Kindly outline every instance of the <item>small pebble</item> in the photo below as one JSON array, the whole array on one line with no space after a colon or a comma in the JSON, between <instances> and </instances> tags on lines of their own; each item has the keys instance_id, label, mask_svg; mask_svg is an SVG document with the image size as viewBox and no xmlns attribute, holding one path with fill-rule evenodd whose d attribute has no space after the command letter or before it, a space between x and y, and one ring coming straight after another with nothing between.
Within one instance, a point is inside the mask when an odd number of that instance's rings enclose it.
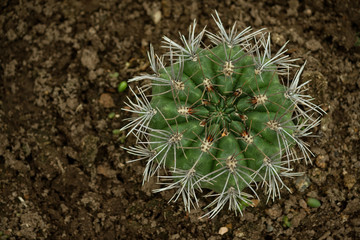
<instances>
[{"instance_id":1,"label":"small pebble","mask_svg":"<svg viewBox=\"0 0 360 240\"><path fill-rule=\"evenodd\" d=\"M311 185L311 182L308 176L304 175L304 176L299 177L296 181L295 185L298 191L303 192Z\"/></svg>"},{"instance_id":2,"label":"small pebble","mask_svg":"<svg viewBox=\"0 0 360 240\"><path fill-rule=\"evenodd\" d=\"M326 159L324 155L319 155L316 159L315 163L317 167L318 166L320 168L324 169L326 166Z\"/></svg>"},{"instance_id":3,"label":"small pebble","mask_svg":"<svg viewBox=\"0 0 360 240\"><path fill-rule=\"evenodd\" d=\"M220 228L218 233L221 235L223 235L228 232L228 228L226 227L222 227Z\"/></svg>"},{"instance_id":4,"label":"small pebble","mask_svg":"<svg viewBox=\"0 0 360 240\"><path fill-rule=\"evenodd\" d=\"M305 9L304 11L304 14L309 17L310 16L312 15L312 10L308 8L309 9Z\"/></svg>"},{"instance_id":5,"label":"small pebble","mask_svg":"<svg viewBox=\"0 0 360 240\"><path fill-rule=\"evenodd\" d=\"M158 11L155 11L152 17L155 24L159 23L161 19L162 15L162 14L160 10L156 10Z\"/></svg>"},{"instance_id":6,"label":"small pebble","mask_svg":"<svg viewBox=\"0 0 360 240\"><path fill-rule=\"evenodd\" d=\"M267 232L271 232L275 229L274 228L272 225L268 224L266 224L266 230Z\"/></svg>"}]
</instances>

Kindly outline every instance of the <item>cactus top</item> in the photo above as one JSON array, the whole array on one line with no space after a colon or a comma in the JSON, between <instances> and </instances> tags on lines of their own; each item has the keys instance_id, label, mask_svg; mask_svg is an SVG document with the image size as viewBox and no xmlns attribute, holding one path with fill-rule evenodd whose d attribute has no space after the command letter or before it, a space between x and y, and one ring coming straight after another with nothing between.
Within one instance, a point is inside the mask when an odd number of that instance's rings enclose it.
<instances>
[{"instance_id":1,"label":"cactus top","mask_svg":"<svg viewBox=\"0 0 360 240\"><path fill-rule=\"evenodd\" d=\"M242 209L246 206L253 205L252 198L259 198L256 189L263 188L268 200L280 197L280 188L290 189L283 182L282 177L298 176L302 173L294 173L292 167L293 162L302 159L308 162L312 154L308 146L300 137L311 135L311 129L319 124L320 120L314 118L314 113L322 115L323 110L313 103L311 96L304 94L304 84L299 84L299 79L304 67L300 68L292 81L288 78L290 68L298 67L286 53L285 45L273 55L270 49L270 35L262 29L251 33L250 27L237 34L235 26L227 33L224 28L217 13L214 19L219 29L217 35L203 30L195 36L196 21L189 29L188 39L181 35L181 45L164 36L164 46L168 51L164 56L158 57L151 46L148 54L153 74L135 77L129 81L150 80L150 82L137 89L137 94L131 89L135 97L135 101L129 99L125 110L138 115L128 118L129 122L122 130L129 129L128 135L132 133L137 137L137 145L126 149L140 160L145 160L144 181L157 174L163 187L154 192L175 189L175 193L171 199L175 201L181 196L187 211L199 205L197 193L205 189L212 189L214 199L206 208L213 208L203 216L214 217L227 203L233 211L242 213ZM202 40L206 32L213 46L204 44ZM168 175L159 176L159 169L170 169ZM301 151L300 157L293 147L297 145ZM151 102L144 93L150 90ZM169 59L169 66L165 66L164 58Z\"/></svg>"}]
</instances>

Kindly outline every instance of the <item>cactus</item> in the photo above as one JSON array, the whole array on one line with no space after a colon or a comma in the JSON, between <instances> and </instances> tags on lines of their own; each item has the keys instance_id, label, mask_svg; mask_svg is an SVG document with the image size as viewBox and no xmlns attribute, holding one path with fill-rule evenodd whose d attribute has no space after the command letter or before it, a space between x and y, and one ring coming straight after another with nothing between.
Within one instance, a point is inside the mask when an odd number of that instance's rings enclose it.
<instances>
[{"instance_id":1,"label":"cactus","mask_svg":"<svg viewBox=\"0 0 360 240\"><path fill-rule=\"evenodd\" d=\"M196 20L189 28L188 38L180 34L181 45L163 36L163 46L168 52L160 57L156 55L151 44L148 56L153 73L132 78L129 82L145 81L140 88L130 89L135 98L134 102L128 97L127 108L122 109L136 115L126 119L128 123L121 130L128 130L127 136L133 134L136 138L136 145L124 149L138 158L132 161L144 160L146 165L143 175L143 183L156 174L161 187L153 192L158 192L174 189L174 194L170 201L176 201L182 197L186 211L199 207L198 193L206 189L212 190L206 195L215 198L206 208L212 208L204 215L213 218L226 205L237 214L247 206L253 206L253 198L259 198L257 190L262 188L267 196L267 202L271 199L280 198L280 190L284 188L290 191L281 178L302 175L293 171L292 165L299 160L311 162L312 153L302 137L314 136L310 130L320 123L320 115L325 112L312 102L313 98L305 93L308 83L300 83L300 77L305 65L300 67L294 63L299 59L291 59L287 54L286 44L273 54L270 48L270 34L263 29L253 32L249 27L238 33L235 25L227 32L224 27L217 12L214 19L219 31L215 34L202 29L196 36ZM290 79L290 68L299 68L294 78ZM208 36L211 46L203 43L204 34ZM165 176L160 176L160 169L167 170ZM165 60L170 64L165 67Z\"/></svg>"}]
</instances>

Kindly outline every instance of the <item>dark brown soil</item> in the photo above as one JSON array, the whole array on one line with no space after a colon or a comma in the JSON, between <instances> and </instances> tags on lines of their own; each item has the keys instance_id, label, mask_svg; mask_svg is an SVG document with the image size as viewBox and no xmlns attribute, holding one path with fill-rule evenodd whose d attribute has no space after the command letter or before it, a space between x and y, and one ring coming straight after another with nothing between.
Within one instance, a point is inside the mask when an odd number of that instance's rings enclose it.
<instances>
[{"instance_id":1,"label":"dark brown soil","mask_svg":"<svg viewBox=\"0 0 360 240\"><path fill-rule=\"evenodd\" d=\"M360 23L360 2L355 0L257 1L159 1L127 0L119 1L105 0L55 1L1 0L0 5L0 75L0 239L360 239L360 204L359 195L360 145L360 49L359 45ZM180 30L184 34L195 17L200 25L216 30L211 15L216 8L227 27L236 20L240 27L251 26L256 29L265 27L272 32L274 47L278 49L289 38L292 57L300 57L308 62L303 78L312 80L312 93L327 113L316 133L321 137L308 140L315 155L314 165L300 166L299 171L305 171L308 179L295 179L288 182L294 193L284 194L281 200L267 204L261 202L256 208L247 208L242 218L224 210L213 220L197 218L206 212L199 210L186 215L181 201L168 204L169 194L152 194L153 183L141 186L144 163L125 164L129 157L120 147L130 145L133 139L124 141L124 133L114 136L111 131L124 125L122 109L128 90L120 94L116 92L116 84L148 69L146 51L151 42L159 52L163 34L176 39ZM321 200L321 208L309 209L305 202L308 195ZM119 118L108 119L109 112L118 112ZM311 184L300 193L301 181ZM284 226L284 216L288 217L291 227ZM220 236L220 227L226 227L228 232ZM203 206L211 199L201 199ZM161 19L156 18L160 11Z\"/></svg>"}]
</instances>

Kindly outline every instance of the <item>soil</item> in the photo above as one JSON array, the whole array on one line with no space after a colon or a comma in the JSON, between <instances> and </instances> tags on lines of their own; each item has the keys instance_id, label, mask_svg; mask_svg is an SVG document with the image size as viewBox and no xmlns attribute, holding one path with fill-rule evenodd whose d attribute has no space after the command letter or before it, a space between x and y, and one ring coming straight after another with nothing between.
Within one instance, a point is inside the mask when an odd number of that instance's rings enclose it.
<instances>
[{"instance_id":1,"label":"soil","mask_svg":"<svg viewBox=\"0 0 360 240\"><path fill-rule=\"evenodd\" d=\"M268 239L360 239L360 200L359 195L360 139L360 1L322 0L222 1L151 1L137 0L108 1L1 0L0 5L0 77L0 239ZM142 186L143 162L125 164L131 157L120 147L134 144L134 138L125 139L125 133L113 134L113 130L124 126L123 118L128 117L121 109L130 90L117 94L117 83L149 70L146 54L150 42L161 53L161 36L166 35L173 39L178 38L178 31L185 33L195 17L199 25L215 31L216 27L211 17L215 9L219 12L225 27L237 21L239 28L251 26L255 29L266 27L272 34L274 49L278 49L288 40L292 57L307 61L303 80L312 80L311 90L317 101L327 113L315 133L320 137L307 139L315 155L313 165L299 165L298 170L306 173L305 177L287 181L294 194L284 193L280 200L266 204L263 200L255 207L246 209L243 218L225 210L213 219L199 218L205 211L199 210L186 214L181 201L168 203L169 195L150 192L156 187L153 182ZM309 208L305 202L309 196L321 201L320 208ZM201 199L201 203L204 207L212 199ZM107 115L112 112L116 113L112 120Z\"/></svg>"}]
</instances>

